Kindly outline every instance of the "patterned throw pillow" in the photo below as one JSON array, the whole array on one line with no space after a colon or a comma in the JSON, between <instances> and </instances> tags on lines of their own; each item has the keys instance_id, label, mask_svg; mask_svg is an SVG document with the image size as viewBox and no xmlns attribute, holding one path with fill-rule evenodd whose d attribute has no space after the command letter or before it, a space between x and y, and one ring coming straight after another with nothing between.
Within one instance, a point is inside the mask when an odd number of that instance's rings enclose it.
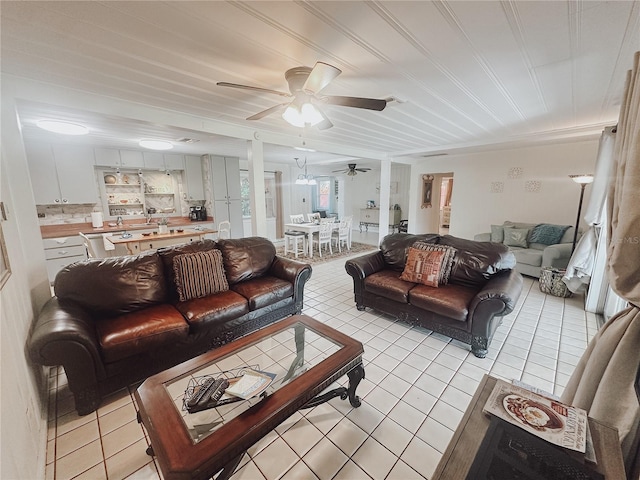
<instances>
[{"instance_id":1,"label":"patterned throw pillow","mask_svg":"<svg viewBox=\"0 0 640 480\"><path fill-rule=\"evenodd\" d=\"M504 230L504 239L503 243L508 246L512 246L519 247L528 248L528 244L527 239L529 233L529 229L519 229L515 228L505 227Z\"/></svg>"},{"instance_id":2,"label":"patterned throw pillow","mask_svg":"<svg viewBox=\"0 0 640 480\"><path fill-rule=\"evenodd\" d=\"M177 289L180 301L185 301L190 299L203 297L211 294L229 290L229 286L225 273L223 264L222 253L216 249L188 254L178 255L174 257L173 264Z\"/></svg>"},{"instance_id":3,"label":"patterned throw pillow","mask_svg":"<svg viewBox=\"0 0 640 480\"><path fill-rule=\"evenodd\" d=\"M531 233L529 240L532 243L538 243L548 245L553 245L559 243L565 232L570 226L547 224L539 224L534 227Z\"/></svg>"},{"instance_id":4,"label":"patterned throw pillow","mask_svg":"<svg viewBox=\"0 0 640 480\"><path fill-rule=\"evenodd\" d=\"M433 287L438 287L438 280L442 266L442 261L445 255L445 251L426 251L410 247L405 267L400 279L415 283L419 283Z\"/></svg>"},{"instance_id":5,"label":"patterned throw pillow","mask_svg":"<svg viewBox=\"0 0 640 480\"><path fill-rule=\"evenodd\" d=\"M446 245L433 244L431 243L418 241L413 244L412 247L422 250L429 251L435 251L444 252L445 254L442 261L442 266L438 280L438 285L444 285L448 283L453 265L454 258L457 252L456 248Z\"/></svg>"}]
</instances>

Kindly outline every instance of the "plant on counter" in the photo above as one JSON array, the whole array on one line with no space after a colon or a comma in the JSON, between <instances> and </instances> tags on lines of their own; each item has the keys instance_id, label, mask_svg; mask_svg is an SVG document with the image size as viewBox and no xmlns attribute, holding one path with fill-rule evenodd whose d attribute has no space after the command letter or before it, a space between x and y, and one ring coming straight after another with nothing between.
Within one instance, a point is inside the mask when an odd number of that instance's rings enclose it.
<instances>
[{"instance_id":1,"label":"plant on counter","mask_svg":"<svg viewBox=\"0 0 640 480\"><path fill-rule=\"evenodd\" d=\"M162 216L158 221L158 225L165 225L165 226L169 224L168 218L166 216Z\"/></svg>"}]
</instances>

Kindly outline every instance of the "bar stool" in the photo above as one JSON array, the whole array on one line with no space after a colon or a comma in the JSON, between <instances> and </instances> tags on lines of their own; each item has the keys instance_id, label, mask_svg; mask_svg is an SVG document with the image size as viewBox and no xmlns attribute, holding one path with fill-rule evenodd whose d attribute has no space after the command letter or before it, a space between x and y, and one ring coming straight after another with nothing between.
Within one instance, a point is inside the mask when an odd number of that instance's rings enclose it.
<instances>
[{"instance_id":1,"label":"bar stool","mask_svg":"<svg viewBox=\"0 0 640 480\"><path fill-rule=\"evenodd\" d=\"M288 231L284 233L285 245L285 255L290 252L294 253L296 259L298 258L298 254L300 253L304 254L306 250L306 233L301 231ZM301 240L301 250L299 250L298 244ZM293 249L290 249L290 244Z\"/></svg>"}]
</instances>

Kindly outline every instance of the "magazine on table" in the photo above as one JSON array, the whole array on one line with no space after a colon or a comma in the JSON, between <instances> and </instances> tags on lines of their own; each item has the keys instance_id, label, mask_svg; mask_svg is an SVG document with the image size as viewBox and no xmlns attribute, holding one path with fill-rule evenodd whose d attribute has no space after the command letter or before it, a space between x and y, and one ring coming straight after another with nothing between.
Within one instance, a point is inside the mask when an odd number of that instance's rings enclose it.
<instances>
[{"instance_id":1,"label":"magazine on table","mask_svg":"<svg viewBox=\"0 0 640 480\"><path fill-rule=\"evenodd\" d=\"M229 387L226 388L225 395L229 395L246 399L259 395L268 387L275 378L276 374L260 371L250 369L246 369L241 376L237 377L231 381Z\"/></svg>"},{"instance_id":2,"label":"magazine on table","mask_svg":"<svg viewBox=\"0 0 640 480\"><path fill-rule=\"evenodd\" d=\"M585 453L588 428L587 415L585 410L564 404L556 400L537 394L526 389L498 379L496 384L483 409L484 412L494 415L527 431L538 437L556 445L583 453Z\"/></svg>"}]
</instances>

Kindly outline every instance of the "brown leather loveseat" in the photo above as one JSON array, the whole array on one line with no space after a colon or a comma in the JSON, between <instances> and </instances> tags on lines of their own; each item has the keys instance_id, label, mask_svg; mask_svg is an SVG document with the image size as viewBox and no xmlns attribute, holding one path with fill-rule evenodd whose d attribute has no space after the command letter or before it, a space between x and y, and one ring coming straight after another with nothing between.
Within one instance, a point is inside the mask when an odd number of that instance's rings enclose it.
<instances>
[{"instance_id":1,"label":"brown leather loveseat","mask_svg":"<svg viewBox=\"0 0 640 480\"><path fill-rule=\"evenodd\" d=\"M64 367L70 389L74 394L76 409L81 416L97 409L103 397L124 387L287 316L301 312L303 305L303 288L311 273L310 265L277 256L274 245L267 239L258 237L214 241L206 240L162 249L137 255L88 260L70 265L58 273L54 285L56 295L45 304L29 337L27 347L32 361L37 364ZM199 266L180 276L174 268L174 261L202 257L215 258L217 275L200 275ZM221 290L201 297L190 298L184 294L188 286L199 288L199 281L214 278L222 285Z\"/></svg>"},{"instance_id":2,"label":"brown leather loveseat","mask_svg":"<svg viewBox=\"0 0 640 480\"><path fill-rule=\"evenodd\" d=\"M419 325L471 345L472 352L481 359L486 356L490 342L502 316L509 314L514 308L522 289L523 278L515 269L515 257L506 246L489 242L477 242L448 235L426 234L418 235L401 233L385 236L378 251L349 260L345 264L346 271L353 277L355 299L358 310L364 310L366 306L385 313L415 325ZM408 250L416 241L449 246L456 249L448 283L437 287L409 282L400 278L406 263Z\"/></svg>"}]
</instances>

